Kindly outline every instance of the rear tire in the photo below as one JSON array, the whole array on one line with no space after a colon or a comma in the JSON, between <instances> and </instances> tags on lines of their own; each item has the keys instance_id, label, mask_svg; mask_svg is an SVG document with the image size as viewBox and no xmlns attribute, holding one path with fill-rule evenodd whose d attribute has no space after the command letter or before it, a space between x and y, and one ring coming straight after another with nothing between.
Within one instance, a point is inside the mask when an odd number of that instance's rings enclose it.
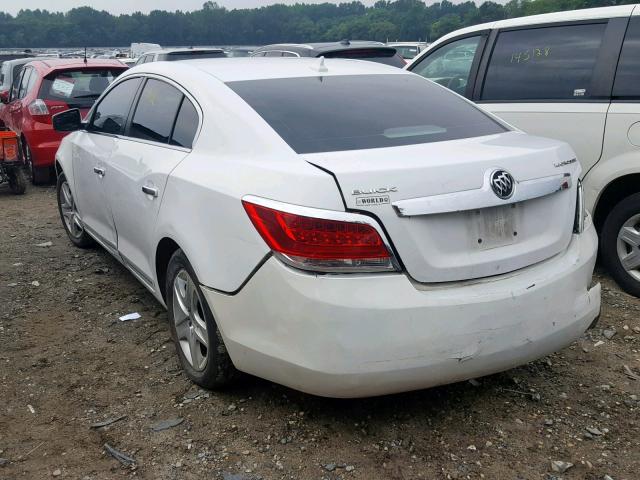
<instances>
[{"instance_id":1,"label":"rear tire","mask_svg":"<svg viewBox=\"0 0 640 480\"><path fill-rule=\"evenodd\" d=\"M601 234L601 252L602 260L611 275L621 288L629 294L640 297L640 192L626 198L620 202L611 210L604 223Z\"/></svg>"},{"instance_id":2,"label":"rear tire","mask_svg":"<svg viewBox=\"0 0 640 480\"><path fill-rule=\"evenodd\" d=\"M7 174L9 181L9 185L12 192L17 195L24 194L26 190L27 182L27 177L26 173L23 168L19 167Z\"/></svg>"},{"instance_id":3,"label":"rear tire","mask_svg":"<svg viewBox=\"0 0 640 480\"><path fill-rule=\"evenodd\" d=\"M71 242L77 247L84 249L91 247L95 244L94 239L86 232L78 215L75 203L65 175L61 173L58 178L57 183L57 196L58 208L63 226Z\"/></svg>"},{"instance_id":4,"label":"rear tire","mask_svg":"<svg viewBox=\"0 0 640 480\"><path fill-rule=\"evenodd\" d=\"M196 384L207 389L217 389L230 383L238 374L227 352L225 345L212 313L205 299L194 271L182 250L177 250L170 259L166 277L165 294L171 331L181 364L188 377Z\"/></svg>"},{"instance_id":5,"label":"rear tire","mask_svg":"<svg viewBox=\"0 0 640 480\"><path fill-rule=\"evenodd\" d=\"M48 167L35 167L33 163L33 159L31 150L25 138L23 136L22 141L22 145L24 157L27 163L27 165L30 171L32 184L35 185L42 185L47 184L51 182L51 169Z\"/></svg>"}]
</instances>

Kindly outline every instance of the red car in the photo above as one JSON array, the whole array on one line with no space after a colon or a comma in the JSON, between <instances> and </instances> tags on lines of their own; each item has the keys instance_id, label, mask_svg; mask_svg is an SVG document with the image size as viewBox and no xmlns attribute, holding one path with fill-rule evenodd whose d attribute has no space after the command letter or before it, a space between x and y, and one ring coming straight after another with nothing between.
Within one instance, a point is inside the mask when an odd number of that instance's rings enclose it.
<instances>
[{"instance_id":1,"label":"red car","mask_svg":"<svg viewBox=\"0 0 640 480\"><path fill-rule=\"evenodd\" d=\"M44 59L34 61L26 65L14 83L5 107L2 111L2 119L8 128L16 132L21 138L25 156L34 184L45 183L51 180L56 151L65 133L56 132L52 126L52 115L73 108L79 108L83 116L87 113L97 99L111 82L129 67L117 60L77 59Z\"/></svg>"}]
</instances>

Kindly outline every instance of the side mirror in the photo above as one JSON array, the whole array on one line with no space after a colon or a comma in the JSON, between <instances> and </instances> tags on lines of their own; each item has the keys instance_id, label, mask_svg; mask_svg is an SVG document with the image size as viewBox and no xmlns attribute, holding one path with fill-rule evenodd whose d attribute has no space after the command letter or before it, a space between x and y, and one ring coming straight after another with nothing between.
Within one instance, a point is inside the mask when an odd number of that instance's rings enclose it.
<instances>
[{"instance_id":1,"label":"side mirror","mask_svg":"<svg viewBox=\"0 0 640 480\"><path fill-rule=\"evenodd\" d=\"M79 130L83 128L81 115L80 110L76 108L77 109L72 109L56 114L52 117L52 121L53 127L56 131L61 132L70 132Z\"/></svg>"},{"instance_id":2,"label":"side mirror","mask_svg":"<svg viewBox=\"0 0 640 480\"><path fill-rule=\"evenodd\" d=\"M9 102L9 90L3 90L1 91L0 92L0 103L4 104L8 104Z\"/></svg>"}]
</instances>

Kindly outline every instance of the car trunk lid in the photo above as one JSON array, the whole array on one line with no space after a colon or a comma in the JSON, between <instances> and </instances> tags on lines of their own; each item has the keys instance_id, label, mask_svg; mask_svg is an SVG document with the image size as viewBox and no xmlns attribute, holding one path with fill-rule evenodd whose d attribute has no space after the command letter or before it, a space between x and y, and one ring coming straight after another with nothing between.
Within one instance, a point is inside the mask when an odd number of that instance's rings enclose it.
<instances>
[{"instance_id":1,"label":"car trunk lid","mask_svg":"<svg viewBox=\"0 0 640 480\"><path fill-rule=\"evenodd\" d=\"M304 156L307 161L333 174L342 192L348 209L374 215L379 219L410 276L418 282L439 282L460 281L507 273L547 259L566 249L572 236L579 166L571 149L565 144L516 132L459 140L397 147L308 154ZM506 199L500 198L491 185L496 180L499 188L510 175L514 181L514 193Z\"/></svg>"}]
</instances>

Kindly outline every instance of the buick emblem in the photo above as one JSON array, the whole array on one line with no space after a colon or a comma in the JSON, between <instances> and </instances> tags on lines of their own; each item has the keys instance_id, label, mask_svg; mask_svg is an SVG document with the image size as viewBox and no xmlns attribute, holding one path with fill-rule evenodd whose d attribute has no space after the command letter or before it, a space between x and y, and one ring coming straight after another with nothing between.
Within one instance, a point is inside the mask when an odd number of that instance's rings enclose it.
<instances>
[{"instance_id":1,"label":"buick emblem","mask_svg":"<svg viewBox=\"0 0 640 480\"><path fill-rule=\"evenodd\" d=\"M511 174L504 170L496 170L491 174L490 181L491 187L494 193L500 198L504 200L509 199L513 195L515 188L515 181Z\"/></svg>"}]
</instances>

